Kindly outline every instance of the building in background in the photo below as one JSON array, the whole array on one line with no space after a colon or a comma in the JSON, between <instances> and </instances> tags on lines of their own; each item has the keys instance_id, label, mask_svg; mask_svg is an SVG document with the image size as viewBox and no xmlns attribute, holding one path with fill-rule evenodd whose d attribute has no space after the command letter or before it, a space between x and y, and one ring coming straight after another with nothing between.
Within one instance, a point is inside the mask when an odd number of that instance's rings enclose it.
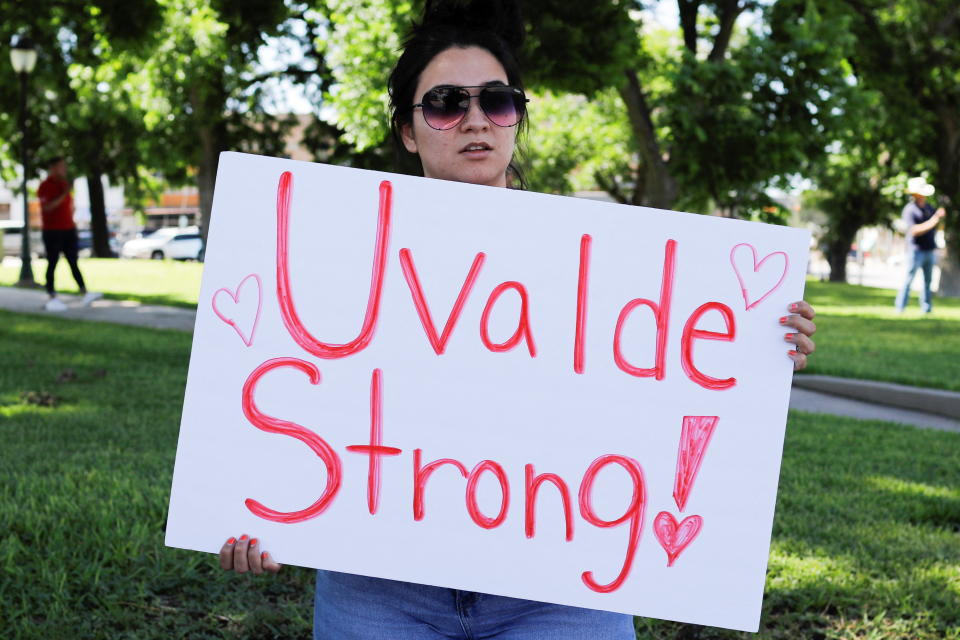
<instances>
[{"instance_id":1,"label":"building in background","mask_svg":"<svg viewBox=\"0 0 960 640\"><path fill-rule=\"evenodd\" d=\"M186 227L198 224L200 211L199 204L199 193L195 185L175 188L169 188L161 194L159 200L147 202L144 208L142 223L132 208L124 208L121 215L125 223L137 225L137 231L143 230L150 231L164 227Z\"/></svg>"},{"instance_id":2,"label":"building in background","mask_svg":"<svg viewBox=\"0 0 960 640\"><path fill-rule=\"evenodd\" d=\"M0 221L4 221L11 220L12 205L15 195L12 191L0 183Z\"/></svg>"}]
</instances>

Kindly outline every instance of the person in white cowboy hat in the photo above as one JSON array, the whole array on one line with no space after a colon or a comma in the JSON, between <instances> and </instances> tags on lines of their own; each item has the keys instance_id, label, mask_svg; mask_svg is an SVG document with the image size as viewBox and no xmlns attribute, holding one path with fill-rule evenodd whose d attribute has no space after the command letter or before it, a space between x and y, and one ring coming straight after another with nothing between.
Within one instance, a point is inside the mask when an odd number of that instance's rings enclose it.
<instances>
[{"instance_id":1,"label":"person in white cowboy hat","mask_svg":"<svg viewBox=\"0 0 960 640\"><path fill-rule=\"evenodd\" d=\"M926 199L935 192L935 187L927 182L924 177L909 178L906 191L911 197L911 201L903 208L902 216L909 247L909 266L905 281L896 299L896 307L898 311L903 311L909 301L909 291L917 270L922 270L924 282L921 303L922 310L926 313L932 312L931 282L936 250L935 234L937 225L945 215L945 210L941 207L935 211Z\"/></svg>"}]
</instances>

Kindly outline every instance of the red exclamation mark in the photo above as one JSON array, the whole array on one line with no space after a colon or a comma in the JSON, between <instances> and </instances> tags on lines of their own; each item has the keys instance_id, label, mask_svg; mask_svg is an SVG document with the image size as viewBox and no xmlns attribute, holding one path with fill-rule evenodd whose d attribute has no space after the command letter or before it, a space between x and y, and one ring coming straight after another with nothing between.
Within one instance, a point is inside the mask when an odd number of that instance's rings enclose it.
<instances>
[{"instance_id":1,"label":"red exclamation mark","mask_svg":"<svg viewBox=\"0 0 960 640\"><path fill-rule=\"evenodd\" d=\"M673 496L680 511L684 511L686 503L703 460L706 450L718 421L718 416L684 416L678 453Z\"/></svg>"},{"instance_id":2,"label":"red exclamation mark","mask_svg":"<svg viewBox=\"0 0 960 640\"><path fill-rule=\"evenodd\" d=\"M707 448L718 421L718 416L684 416L677 458L673 496L679 510L683 511L697 476ZM698 515L688 516L678 523L674 516L668 512L662 511L653 519L654 534L667 554L668 566L672 566L677 558L698 535L703 525L702 517Z\"/></svg>"}]
</instances>

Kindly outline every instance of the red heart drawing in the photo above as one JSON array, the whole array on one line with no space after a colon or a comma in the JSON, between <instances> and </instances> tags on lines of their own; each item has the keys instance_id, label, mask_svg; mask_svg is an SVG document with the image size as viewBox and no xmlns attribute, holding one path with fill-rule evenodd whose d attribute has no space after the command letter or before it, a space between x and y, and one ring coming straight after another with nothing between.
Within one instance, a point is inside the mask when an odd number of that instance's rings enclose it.
<instances>
[{"instance_id":1,"label":"red heart drawing","mask_svg":"<svg viewBox=\"0 0 960 640\"><path fill-rule=\"evenodd\" d=\"M262 284L260 278L257 274L250 274L240 281L235 293L228 288L219 288L212 297L212 307L215 314L223 321L234 329L247 347L252 345L262 306ZM254 313L252 302L245 302L241 305L241 293L246 283L251 280L255 282L257 299L256 308ZM221 294L225 294L232 299L231 314L224 314L218 307L218 298L222 299ZM244 318L243 324L250 327L248 334L232 316L239 315ZM249 296L244 300L250 300Z\"/></svg>"},{"instance_id":2,"label":"red heart drawing","mask_svg":"<svg viewBox=\"0 0 960 640\"><path fill-rule=\"evenodd\" d=\"M745 309L748 311L758 305L780 286L788 273L789 261L787 254L781 251L770 253L758 262L756 249L750 243L741 243L734 246L730 253L730 261L738 280L745 303ZM758 298L750 302L747 285L744 279L744 275L737 266L735 255L741 247L748 247L752 254L753 263L752 272L747 274L754 280L757 285L762 286L763 276L759 277L762 282L757 282L758 274L768 260L775 256L782 256L783 260L782 274L777 282Z\"/></svg>"},{"instance_id":3,"label":"red heart drawing","mask_svg":"<svg viewBox=\"0 0 960 640\"><path fill-rule=\"evenodd\" d=\"M678 524L673 515L667 512L661 512L655 517L653 526L654 534L668 555L668 567L673 565L675 560L698 535L703 525L703 518L698 515L690 515Z\"/></svg>"}]
</instances>

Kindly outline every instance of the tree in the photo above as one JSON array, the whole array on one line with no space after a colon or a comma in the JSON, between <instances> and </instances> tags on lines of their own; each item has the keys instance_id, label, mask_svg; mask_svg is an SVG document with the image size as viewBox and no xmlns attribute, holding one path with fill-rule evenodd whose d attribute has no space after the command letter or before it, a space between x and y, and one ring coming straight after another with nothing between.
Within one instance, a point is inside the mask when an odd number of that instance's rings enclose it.
<instances>
[{"instance_id":1,"label":"tree","mask_svg":"<svg viewBox=\"0 0 960 640\"><path fill-rule=\"evenodd\" d=\"M948 209L947 226L948 255L943 268L940 291L948 295L960 295L960 218L957 208L960 203L960 49L955 45L960 39L960 5L954 0L843 0L853 19L851 25L857 39L853 62L856 73L867 87L884 95L883 108L893 122L899 123L890 145L901 148L913 176L929 169L937 188L937 200Z\"/></svg>"},{"instance_id":2,"label":"tree","mask_svg":"<svg viewBox=\"0 0 960 640\"><path fill-rule=\"evenodd\" d=\"M142 119L116 84L130 66L122 60L133 52L142 50L159 24L159 9L153 0L132 3L119 0L98 0L94 2L39 0L30 4L0 0L0 10L5 18L0 28L0 39L8 41L12 30L22 30L31 34L38 47L38 63L32 79L33 95L42 97L31 102L31 138L35 158L63 155L68 156L73 171L87 177L91 200L91 222L95 255L110 256L102 183L103 175L109 175L137 189L139 157L135 146L129 144L143 136ZM15 92L6 92L0 102L0 132L6 140L12 138L10 114L15 113ZM0 79L7 87L14 84L6 65L1 65Z\"/></svg>"},{"instance_id":3,"label":"tree","mask_svg":"<svg viewBox=\"0 0 960 640\"><path fill-rule=\"evenodd\" d=\"M520 135L519 142L521 166L528 188L540 192L565 194L577 191L597 188L598 176L628 171L626 164L631 154L626 149L630 136L625 118L611 118L611 112L616 113L619 99L615 91L605 90L588 99L583 94L544 92L532 93L528 117L529 125L537 130L535 136ZM612 185L608 190L619 196L616 186Z\"/></svg>"},{"instance_id":4,"label":"tree","mask_svg":"<svg viewBox=\"0 0 960 640\"><path fill-rule=\"evenodd\" d=\"M67 154L73 161L75 169L86 178L90 203L92 242L92 253L98 257L111 257L103 182L107 176L123 185L126 199L136 202L145 191L145 173L142 140L146 134L142 111L136 105L128 78L134 71L134 59L124 53L113 57L105 55L106 61L90 65L74 63L68 67L68 85L61 90L64 97L59 129L63 132Z\"/></svg>"},{"instance_id":5,"label":"tree","mask_svg":"<svg viewBox=\"0 0 960 640\"><path fill-rule=\"evenodd\" d=\"M283 154L286 132L293 121L268 114L264 107L265 81L278 74L271 72L256 74L259 47L271 36L281 35L293 9L281 0L158 0L164 13L162 38L145 61L135 81L142 87L139 106L145 111L145 123L149 133L146 148L150 164L161 170L165 178L174 182L185 181L195 169L200 199L202 234L207 234L219 153L230 149L275 155Z\"/></svg>"},{"instance_id":6,"label":"tree","mask_svg":"<svg viewBox=\"0 0 960 640\"><path fill-rule=\"evenodd\" d=\"M822 4L809 0L784 0L761 7L755 2L728 0L714 2L678 1L682 41L674 52L645 35L636 64L624 70L626 81L618 87L632 126L640 156L633 182L632 203L669 208L676 206L706 212L715 208L732 218L766 199L762 189L779 177L800 172L822 157L834 126L833 103L845 87L841 63L851 41L842 24L823 14ZM747 14L752 18L749 26L737 27Z\"/></svg>"},{"instance_id":7,"label":"tree","mask_svg":"<svg viewBox=\"0 0 960 640\"><path fill-rule=\"evenodd\" d=\"M889 152L876 153L877 145L865 144L831 154L818 171L817 183L821 188L806 198L810 204L824 213L826 218L823 246L830 268L830 281L846 282L846 267L848 254L858 231L865 226L888 222L896 206L896 198L889 187L892 171L889 160Z\"/></svg>"}]
</instances>

